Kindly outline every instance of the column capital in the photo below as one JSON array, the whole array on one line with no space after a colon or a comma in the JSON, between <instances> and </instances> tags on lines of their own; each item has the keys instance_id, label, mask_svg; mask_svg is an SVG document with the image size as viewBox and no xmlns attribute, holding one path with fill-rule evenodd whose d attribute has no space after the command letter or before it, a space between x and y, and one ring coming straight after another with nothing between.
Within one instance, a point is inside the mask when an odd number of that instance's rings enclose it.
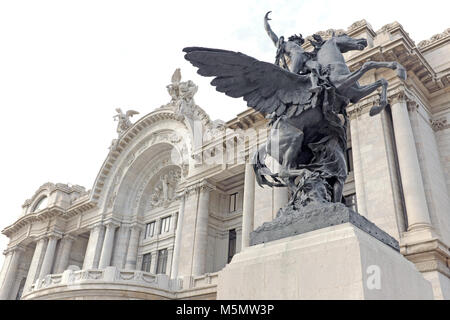
<instances>
[{"instance_id":1,"label":"column capital","mask_svg":"<svg viewBox=\"0 0 450 320\"><path fill-rule=\"evenodd\" d=\"M46 234L48 235L46 235L48 239L54 238L59 239L61 239L63 236L64 235L60 232L56 231L52 231L48 233Z\"/></svg>"},{"instance_id":2,"label":"column capital","mask_svg":"<svg viewBox=\"0 0 450 320\"><path fill-rule=\"evenodd\" d=\"M388 101L389 99L391 105L400 103L404 103L407 104L408 111L415 111L419 108L420 103L419 99L415 96L413 92L412 92L405 87L401 86L396 88L388 93Z\"/></svg>"},{"instance_id":3,"label":"column capital","mask_svg":"<svg viewBox=\"0 0 450 320\"><path fill-rule=\"evenodd\" d=\"M175 199L178 200L182 200L186 195L186 190L184 189L180 190L176 190L176 194Z\"/></svg>"},{"instance_id":4,"label":"column capital","mask_svg":"<svg viewBox=\"0 0 450 320\"><path fill-rule=\"evenodd\" d=\"M401 87L388 93L388 99L391 105L401 103L406 103L407 99L406 92L405 94L404 88Z\"/></svg>"},{"instance_id":5,"label":"column capital","mask_svg":"<svg viewBox=\"0 0 450 320\"><path fill-rule=\"evenodd\" d=\"M63 236L63 239L69 241L74 241L78 238L77 237L76 235L67 234Z\"/></svg>"},{"instance_id":6,"label":"column capital","mask_svg":"<svg viewBox=\"0 0 450 320\"><path fill-rule=\"evenodd\" d=\"M96 228L102 227L104 225L100 222L97 222L93 224L88 226L88 228L87 226L88 230L92 230Z\"/></svg>"},{"instance_id":7,"label":"column capital","mask_svg":"<svg viewBox=\"0 0 450 320\"><path fill-rule=\"evenodd\" d=\"M135 229L139 231L143 231L145 227L142 223L135 222L131 224L128 226L132 229Z\"/></svg>"},{"instance_id":8,"label":"column capital","mask_svg":"<svg viewBox=\"0 0 450 320\"><path fill-rule=\"evenodd\" d=\"M119 222L112 219L107 219L109 220L104 221L103 225L107 228L117 228L121 225L120 224Z\"/></svg>"},{"instance_id":9,"label":"column capital","mask_svg":"<svg viewBox=\"0 0 450 320\"><path fill-rule=\"evenodd\" d=\"M197 188L201 191L199 192L206 191L211 191L216 189L215 185L212 184L207 180L206 179L197 184Z\"/></svg>"},{"instance_id":10,"label":"column capital","mask_svg":"<svg viewBox=\"0 0 450 320\"><path fill-rule=\"evenodd\" d=\"M434 119L432 117L430 120L431 126L434 131L438 131L446 129L450 127L450 123L447 122L447 118L445 116Z\"/></svg>"},{"instance_id":11,"label":"column capital","mask_svg":"<svg viewBox=\"0 0 450 320\"><path fill-rule=\"evenodd\" d=\"M408 100L406 101L407 105L407 110L410 112L417 112L419 108L419 103L415 100Z\"/></svg>"},{"instance_id":12,"label":"column capital","mask_svg":"<svg viewBox=\"0 0 450 320\"><path fill-rule=\"evenodd\" d=\"M197 191L197 190L200 192L211 191L216 189L216 187L206 179L205 179L193 183L188 186L186 186L184 190L184 194L186 198Z\"/></svg>"},{"instance_id":13,"label":"column capital","mask_svg":"<svg viewBox=\"0 0 450 320\"><path fill-rule=\"evenodd\" d=\"M348 117L352 120L359 117L364 114L369 112L372 106L380 104L379 103L379 98L377 94L372 94L368 96L363 98L356 103L350 105L347 111Z\"/></svg>"}]
</instances>

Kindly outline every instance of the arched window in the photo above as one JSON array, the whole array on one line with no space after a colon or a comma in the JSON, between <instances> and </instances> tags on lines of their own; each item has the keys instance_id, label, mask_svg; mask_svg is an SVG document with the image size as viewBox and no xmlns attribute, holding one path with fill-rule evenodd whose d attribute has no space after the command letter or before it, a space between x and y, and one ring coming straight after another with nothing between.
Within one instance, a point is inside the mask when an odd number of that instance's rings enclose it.
<instances>
[{"instance_id":1,"label":"arched window","mask_svg":"<svg viewBox=\"0 0 450 320\"><path fill-rule=\"evenodd\" d=\"M47 196L44 196L37 202L32 211L33 212L37 212L47 207L47 200L48 200Z\"/></svg>"}]
</instances>

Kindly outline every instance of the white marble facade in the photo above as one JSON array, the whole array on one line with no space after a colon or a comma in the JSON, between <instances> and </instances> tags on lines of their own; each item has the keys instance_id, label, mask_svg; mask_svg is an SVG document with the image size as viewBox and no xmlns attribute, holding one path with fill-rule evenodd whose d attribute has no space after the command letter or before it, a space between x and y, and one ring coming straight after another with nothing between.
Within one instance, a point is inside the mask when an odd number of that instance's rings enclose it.
<instances>
[{"instance_id":1,"label":"white marble facade","mask_svg":"<svg viewBox=\"0 0 450 320\"><path fill-rule=\"evenodd\" d=\"M23 206L23 211L15 223L1 231L10 238L0 276L0 299L216 299L218 275L234 254L248 247L249 233L264 222L273 219L276 210L289 199L286 189L259 188L248 160L257 144L265 141L267 121L252 109L247 109L228 122L214 121L193 100L198 87L191 81L183 81L177 69L168 88L172 101L132 123L129 119L135 112L121 113L120 127L91 190L75 185L45 183ZM401 82L391 70L379 70L368 74L360 81L364 84L384 77L390 82L389 93L390 108L379 116L369 117L368 110L376 101L376 93L349 107L350 125L349 144L350 172L344 191L348 204L400 241L402 253L432 285L434 298L450 299L450 51L450 34L448 30L416 45L399 23L394 22L375 32L363 19L351 25L346 32L352 37L367 37L369 45L363 52L348 52L346 59L352 71L368 60L399 61L408 70L408 81ZM329 30L321 35L327 38Z\"/></svg>"}]
</instances>

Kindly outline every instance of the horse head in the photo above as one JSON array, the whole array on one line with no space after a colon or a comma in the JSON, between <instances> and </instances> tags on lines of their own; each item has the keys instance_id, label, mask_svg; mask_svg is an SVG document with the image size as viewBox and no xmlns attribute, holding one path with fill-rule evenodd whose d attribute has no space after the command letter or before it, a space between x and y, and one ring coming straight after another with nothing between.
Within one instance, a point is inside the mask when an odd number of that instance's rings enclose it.
<instances>
[{"instance_id":1,"label":"horse head","mask_svg":"<svg viewBox=\"0 0 450 320\"><path fill-rule=\"evenodd\" d=\"M360 51L367 47L368 44L366 39L363 38L355 39L351 37L346 34L340 34L342 35L333 36L330 40L335 42L337 47L338 47L342 54L343 53L353 50L358 50Z\"/></svg>"}]
</instances>

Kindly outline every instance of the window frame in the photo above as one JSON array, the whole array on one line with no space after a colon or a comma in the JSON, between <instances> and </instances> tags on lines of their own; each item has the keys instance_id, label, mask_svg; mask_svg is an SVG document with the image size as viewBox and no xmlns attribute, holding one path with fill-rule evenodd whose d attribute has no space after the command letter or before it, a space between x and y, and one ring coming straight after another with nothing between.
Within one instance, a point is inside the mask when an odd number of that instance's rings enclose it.
<instances>
[{"instance_id":1,"label":"window frame","mask_svg":"<svg viewBox=\"0 0 450 320\"><path fill-rule=\"evenodd\" d=\"M229 203L229 213L233 213L237 211L238 201L238 196L239 192L235 192L235 193L230 194Z\"/></svg>"},{"instance_id":2,"label":"window frame","mask_svg":"<svg viewBox=\"0 0 450 320\"><path fill-rule=\"evenodd\" d=\"M157 261L156 270L156 274L166 274L167 270L168 258L168 250L169 249L166 248L158 250L157 255Z\"/></svg>"},{"instance_id":3,"label":"window frame","mask_svg":"<svg viewBox=\"0 0 450 320\"><path fill-rule=\"evenodd\" d=\"M173 216L168 215L170 216L166 216L162 218L161 219L159 229L159 234L162 234L170 232L171 220L172 220L171 217Z\"/></svg>"},{"instance_id":4,"label":"window frame","mask_svg":"<svg viewBox=\"0 0 450 320\"><path fill-rule=\"evenodd\" d=\"M144 239L146 239L154 237L156 235L155 230L156 232L156 220L154 220L146 224L145 235ZM150 233L150 225L152 225L152 230L151 235L149 235Z\"/></svg>"},{"instance_id":5,"label":"window frame","mask_svg":"<svg viewBox=\"0 0 450 320\"><path fill-rule=\"evenodd\" d=\"M41 196L38 201L34 204L32 211L31 211L32 213L42 211L44 209L48 206L48 196L46 195L42 196ZM42 206L44 202L46 202L43 207L40 206Z\"/></svg>"},{"instance_id":6,"label":"window frame","mask_svg":"<svg viewBox=\"0 0 450 320\"><path fill-rule=\"evenodd\" d=\"M143 254L142 259L141 271L147 272L151 272L151 271L152 253L148 252L150 253ZM148 271L146 270L147 268L144 269L144 267L147 267L148 265Z\"/></svg>"}]
</instances>

